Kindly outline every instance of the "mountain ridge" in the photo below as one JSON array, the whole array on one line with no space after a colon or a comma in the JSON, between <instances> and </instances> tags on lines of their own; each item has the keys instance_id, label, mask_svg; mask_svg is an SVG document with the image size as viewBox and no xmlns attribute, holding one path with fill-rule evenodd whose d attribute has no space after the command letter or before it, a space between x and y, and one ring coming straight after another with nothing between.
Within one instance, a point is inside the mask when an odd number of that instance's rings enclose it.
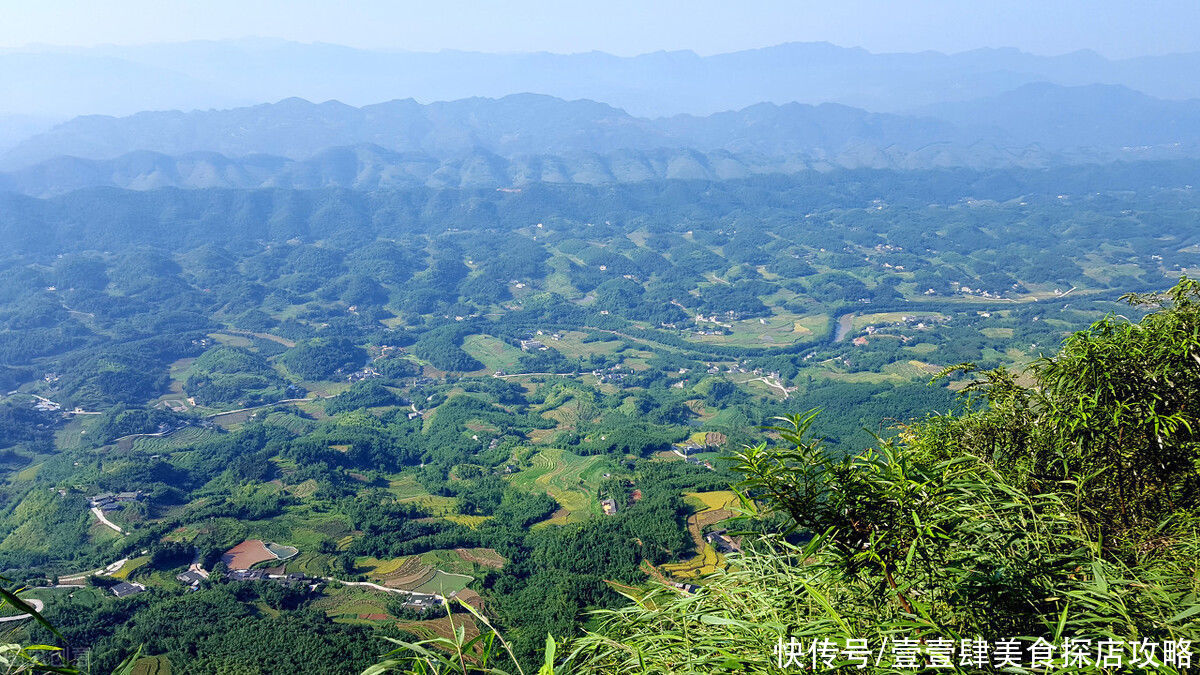
<instances>
[{"instance_id":1,"label":"mountain ridge","mask_svg":"<svg viewBox=\"0 0 1200 675\"><path fill-rule=\"evenodd\" d=\"M314 103L294 96L269 104L219 110L142 112L126 117L91 115L74 118L23 142L0 157L7 187L37 195L63 191L63 185L125 185L142 181L143 151L156 154L167 184L190 188L211 183L180 178L197 167L197 153L214 153L223 159L206 163L210 174L220 167L235 172L229 186L254 187L263 179L308 187L313 180L295 175L327 170L330 150L353 148L364 172L378 171L384 185L403 184L463 184L457 174L469 156L491 167L488 180L466 179L466 184L503 186L532 180L599 183L669 177L681 161L693 167L684 173L703 178L828 167L923 168L935 166L994 167L1190 157L1200 155L1200 100L1164 101L1117 85L1060 86L1036 82L990 98L918 109L907 115L871 112L839 104L762 103L706 116L636 117L610 104L582 99L568 101L541 94L516 94L496 99L481 97L425 104L405 98L357 107L337 101ZM345 180L336 183L358 185L361 179ZM714 173L712 161L724 167ZM616 171L606 164L618 160Z\"/></svg>"},{"instance_id":2,"label":"mountain ridge","mask_svg":"<svg viewBox=\"0 0 1200 675\"><path fill-rule=\"evenodd\" d=\"M1047 57L1009 49L982 49L950 54L932 51L879 53L824 43L795 42L709 55L684 50L618 57L604 52L491 54L466 51L417 52L361 49L325 43L304 44L280 40L246 39L240 40L74 48L46 46L0 51L0 92L4 92L2 113L32 113L61 117L89 113L125 114L148 109L200 109L247 105L296 95L311 100L339 99L355 106L387 99L452 100L474 95L495 97L532 90L565 99L584 98L602 101L640 116L713 113L767 101L835 102L882 112L895 112L923 105L987 97L1037 80L1068 86L1096 83L1121 84L1160 98L1200 97L1200 82L1185 74L1200 69L1200 52L1113 60L1085 50Z\"/></svg>"}]
</instances>

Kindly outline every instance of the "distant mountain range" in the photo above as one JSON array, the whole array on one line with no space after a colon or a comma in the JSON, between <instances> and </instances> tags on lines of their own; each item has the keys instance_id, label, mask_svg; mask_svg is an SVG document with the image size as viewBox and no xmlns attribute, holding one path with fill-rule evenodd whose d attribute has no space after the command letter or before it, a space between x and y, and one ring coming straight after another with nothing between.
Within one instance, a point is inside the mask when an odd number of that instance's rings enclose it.
<instances>
[{"instance_id":1,"label":"distant mountain range","mask_svg":"<svg viewBox=\"0 0 1200 675\"><path fill-rule=\"evenodd\" d=\"M96 113L124 115L142 110L227 108L298 96L315 101L336 100L359 106L385 100L412 98L423 102L533 92L564 98L601 101L640 116L704 115L763 102L839 103L875 111L900 112L931 104L987 98L1037 81L1070 86L1097 84L1123 85L1158 98L1183 99L1200 97L1200 53L1110 60L1088 50L1057 56L1038 56L1011 49L985 49L949 55L936 52L876 53L824 43L797 43L709 56L680 51L620 57L598 52L571 54L532 53L496 54L449 51L431 53L367 50L327 44L304 44L267 38L225 41L82 48L37 47L0 51L0 113L23 113L60 118Z\"/></svg>"},{"instance_id":2,"label":"distant mountain range","mask_svg":"<svg viewBox=\"0 0 1200 675\"><path fill-rule=\"evenodd\" d=\"M61 156L108 160L139 149L172 155L196 152L215 152L235 157L261 153L302 160L330 147L371 144L396 152L419 152L441 157L481 150L507 157L582 152L606 153L624 149L686 148L777 155L819 150L835 152L848 145L898 146L912 150L929 144L970 140L953 125L933 119L873 113L838 105L760 104L738 111L700 117L683 115L656 119L637 118L608 105L585 100L567 101L541 95L524 94L495 99L475 98L423 105L408 99L355 108L335 101L317 104L291 97L278 103L216 111L138 113L128 117L85 116L74 119L21 143L2 157L6 166L26 165Z\"/></svg>"},{"instance_id":3,"label":"distant mountain range","mask_svg":"<svg viewBox=\"0 0 1200 675\"><path fill-rule=\"evenodd\" d=\"M317 104L295 98L250 107L194 112L145 112L126 117L83 116L23 141L0 158L0 189L40 196L97 186L143 189L162 187L340 187L374 189L403 186L504 187L539 182L603 184L667 178L719 179L827 168L1040 167L1071 163L1200 157L1200 101L1164 101L1113 84L1066 87L1042 83L974 101L928 106L911 115L881 114L835 104L762 104L706 116L680 115L653 119L636 117L604 103L525 94L496 99L476 98L425 105L407 99L355 108L335 101Z\"/></svg>"}]
</instances>

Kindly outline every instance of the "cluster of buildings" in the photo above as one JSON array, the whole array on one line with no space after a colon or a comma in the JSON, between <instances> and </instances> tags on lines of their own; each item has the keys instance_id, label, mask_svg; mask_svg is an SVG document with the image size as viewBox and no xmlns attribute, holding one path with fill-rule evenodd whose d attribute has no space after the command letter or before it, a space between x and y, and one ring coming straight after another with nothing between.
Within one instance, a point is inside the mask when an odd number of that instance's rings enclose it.
<instances>
[{"instance_id":1,"label":"cluster of buildings","mask_svg":"<svg viewBox=\"0 0 1200 675\"><path fill-rule=\"evenodd\" d=\"M374 367L368 366L360 370L352 373L347 376L348 381L353 383L375 378L381 377L381 375Z\"/></svg>"},{"instance_id":2,"label":"cluster of buildings","mask_svg":"<svg viewBox=\"0 0 1200 675\"><path fill-rule=\"evenodd\" d=\"M99 509L106 512L118 510L123 508L128 503L139 501L145 496L141 491L125 491L116 493L106 492L89 497L89 503L90 507Z\"/></svg>"},{"instance_id":3,"label":"cluster of buildings","mask_svg":"<svg viewBox=\"0 0 1200 675\"><path fill-rule=\"evenodd\" d=\"M249 570L231 570L226 573L225 580L229 582L246 581L255 582L253 581L272 582L283 586L292 587L309 586L311 590L315 590L320 583L319 579L311 578L301 573L271 574L265 570L257 569Z\"/></svg>"},{"instance_id":4,"label":"cluster of buildings","mask_svg":"<svg viewBox=\"0 0 1200 675\"><path fill-rule=\"evenodd\" d=\"M519 343L522 350L527 352L532 351L546 351L549 349L540 338L547 335L545 331L541 330L537 330L535 336L531 335L528 339L520 339ZM549 339L553 341L561 341L562 335L556 332L548 335Z\"/></svg>"},{"instance_id":5,"label":"cluster of buildings","mask_svg":"<svg viewBox=\"0 0 1200 675\"><path fill-rule=\"evenodd\" d=\"M623 367L619 363L605 369L599 369L593 370L591 374L600 382L619 382L623 380L627 377L628 373L623 372Z\"/></svg>"}]
</instances>

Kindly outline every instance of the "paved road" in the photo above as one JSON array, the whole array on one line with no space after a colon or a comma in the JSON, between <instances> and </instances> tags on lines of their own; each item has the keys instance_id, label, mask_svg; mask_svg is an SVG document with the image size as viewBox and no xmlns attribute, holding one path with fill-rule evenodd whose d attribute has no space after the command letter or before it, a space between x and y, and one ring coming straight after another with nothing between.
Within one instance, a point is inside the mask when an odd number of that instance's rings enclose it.
<instances>
[{"instance_id":1,"label":"paved road","mask_svg":"<svg viewBox=\"0 0 1200 675\"><path fill-rule=\"evenodd\" d=\"M0 617L0 623L18 621L30 618L31 614L23 614L14 616ZM25 600L39 613L43 610L44 604L42 600L30 598Z\"/></svg>"},{"instance_id":2,"label":"paved road","mask_svg":"<svg viewBox=\"0 0 1200 675\"><path fill-rule=\"evenodd\" d=\"M101 509L97 507L94 507L90 509L94 515L98 518L101 523L121 534L126 534L124 530L119 526L106 518Z\"/></svg>"},{"instance_id":3,"label":"paved road","mask_svg":"<svg viewBox=\"0 0 1200 675\"><path fill-rule=\"evenodd\" d=\"M101 569L62 576L59 577L60 584L66 581L86 581L86 578L93 575L100 576L111 575L120 569L128 560L128 558L124 558L110 564L106 567Z\"/></svg>"}]
</instances>

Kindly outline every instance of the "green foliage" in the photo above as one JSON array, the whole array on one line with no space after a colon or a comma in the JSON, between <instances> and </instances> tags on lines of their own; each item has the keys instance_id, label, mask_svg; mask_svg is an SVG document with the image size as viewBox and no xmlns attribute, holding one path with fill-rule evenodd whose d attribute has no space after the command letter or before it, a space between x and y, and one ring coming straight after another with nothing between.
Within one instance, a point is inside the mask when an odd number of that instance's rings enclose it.
<instances>
[{"instance_id":1,"label":"green foliage","mask_svg":"<svg viewBox=\"0 0 1200 675\"><path fill-rule=\"evenodd\" d=\"M1059 639L1069 635L1117 639L1197 639L1200 629L1194 561L1200 546L1196 531L1195 486L1200 457L1189 430L1197 399L1187 395L1195 370L1196 284L1186 279L1167 295L1135 298L1165 303L1138 325L1107 319L1068 340L1058 355L1035 364L1032 387L1021 386L1011 374L997 370L975 385L991 402L986 409L930 419L905 428L897 438L861 455L834 459L808 433L816 414L785 418L775 429L782 447L753 446L737 454L745 505L761 533L746 538L747 551L694 595L651 594L628 608L601 612L602 627L576 642L571 658L583 672L669 672L676 663L707 672L769 672L772 645L783 638L866 638L874 644L893 637ZM1123 510L1115 494L1135 501Z\"/></svg>"},{"instance_id":2,"label":"green foliage","mask_svg":"<svg viewBox=\"0 0 1200 675\"><path fill-rule=\"evenodd\" d=\"M399 405L401 401L399 397L378 381L374 380L364 380L353 385L346 391L325 403L326 413L333 414L371 407Z\"/></svg>"},{"instance_id":3,"label":"green foliage","mask_svg":"<svg viewBox=\"0 0 1200 675\"><path fill-rule=\"evenodd\" d=\"M352 341L346 338L314 338L298 345L285 352L281 358L288 370L302 378L310 380L325 380L360 368L366 360L366 353Z\"/></svg>"},{"instance_id":4,"label":"green foliage","mask_svg":"<svg viewBox=\"0 0 1200 675\"><path fill-rule=\"evenodd\" d=\"M243 407L279 400L288 397L287 384L260 354L241 348L219 346L204 353L193 362L184 385L184 391L202 405L227 403Z\"/></svg>"}]
</instances>

